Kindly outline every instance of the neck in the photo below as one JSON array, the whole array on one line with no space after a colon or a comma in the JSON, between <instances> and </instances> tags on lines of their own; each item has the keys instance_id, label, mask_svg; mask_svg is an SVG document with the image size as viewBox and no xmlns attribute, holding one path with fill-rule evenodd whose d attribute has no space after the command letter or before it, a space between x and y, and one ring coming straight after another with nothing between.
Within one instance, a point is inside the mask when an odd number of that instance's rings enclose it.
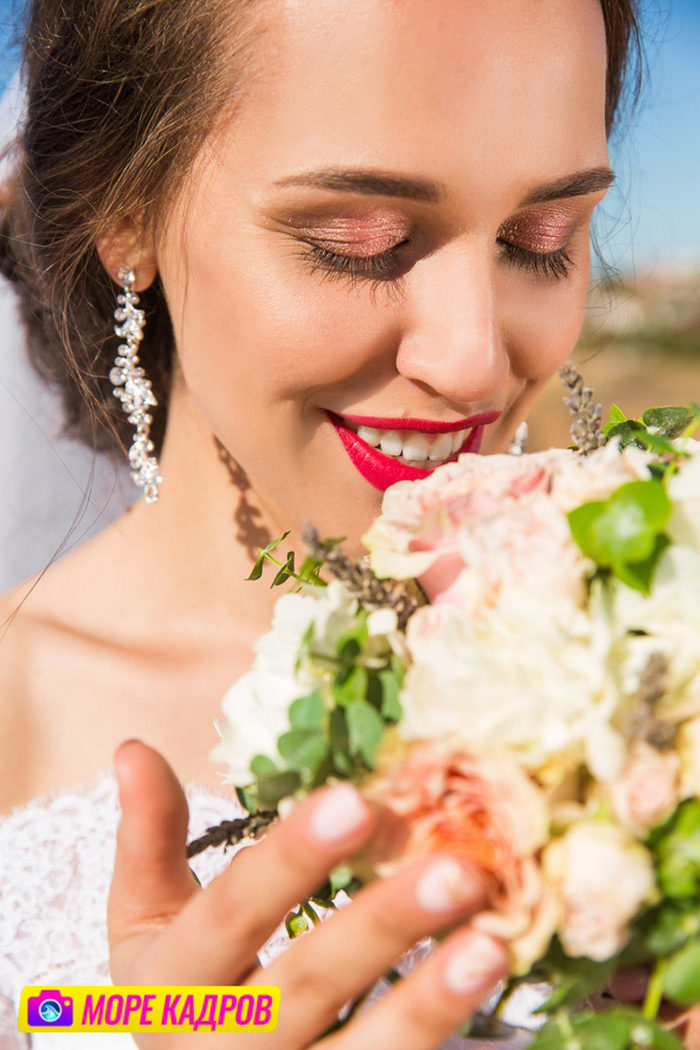
<instances>
[{"instance_id":1,"label":"neck","mask_svg":"<svg viewBox=\"0 0 700 1050\"><path fill-rule=\"evenodd\" d=\"M125 552L120 564L140 596L129 616L142 619L140 627L152 636L154 631L171 641L181 638L184 644L206 639L213 644L228 640L251 649L254 641L270 627L273 605L281 592L262 582L246 581L259 548L285 532L285 523L271 521L258 503L243 471L218 443L186 393L176 383L160 462L163 479L157 504L147 506L141 499L113 527L112 541ZM283 544L284 555L292 545Z\"/></svg>"}]
</instances>

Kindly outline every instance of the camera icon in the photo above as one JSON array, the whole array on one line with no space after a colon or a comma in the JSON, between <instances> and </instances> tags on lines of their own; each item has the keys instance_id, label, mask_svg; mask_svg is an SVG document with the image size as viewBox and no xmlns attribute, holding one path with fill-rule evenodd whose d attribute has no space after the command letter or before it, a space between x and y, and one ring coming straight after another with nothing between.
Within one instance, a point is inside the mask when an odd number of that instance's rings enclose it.
<instances>
[{"instance_id":1,"label":"camera icon","mask_svg":"<svg viewBox=\"0 0 700 1050\"><path fill-rule=\"evenodd\" d=\"M27 1020L28 1026L36 1027L55 1026L70 1026L73 1022L73 1001L71 997L61 995L59 989L45 989L39 995L29 998L27 1002Z\"/></svg>"}]
</instances>

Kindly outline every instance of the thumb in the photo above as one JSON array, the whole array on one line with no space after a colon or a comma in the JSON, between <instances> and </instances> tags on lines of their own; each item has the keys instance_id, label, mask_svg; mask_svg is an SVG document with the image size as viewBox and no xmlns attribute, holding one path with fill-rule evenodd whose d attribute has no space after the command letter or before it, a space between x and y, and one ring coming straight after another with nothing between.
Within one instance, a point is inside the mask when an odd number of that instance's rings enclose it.
<instances>
[{"instance_id":1,"label":"thumb","mask_svg":"<svg viewBox=\"0 0 700 1050\"><path fill-rule=\"evenodd\" d=\"M111 948L125 939L148 928L165 926L198 890L186 857L188 809L183 791L170 766L158 752L137 740L128 740L120 745L115 754L114 767L119 789L121 820L118 829L114 870L108 901L108 929Z\"/></svg>"}]
</instances>

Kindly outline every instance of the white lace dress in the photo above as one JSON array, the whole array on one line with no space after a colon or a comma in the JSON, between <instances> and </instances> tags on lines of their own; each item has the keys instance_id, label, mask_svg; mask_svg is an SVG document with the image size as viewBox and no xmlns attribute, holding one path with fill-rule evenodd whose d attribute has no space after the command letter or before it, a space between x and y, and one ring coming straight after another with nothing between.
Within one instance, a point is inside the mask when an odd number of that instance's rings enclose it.
<instances>
[{"instance_id":1,"label":"white lace dress","mask_svg":"<svg viewBox=\"0 0 700 1050\"><path fill-rule=\"evenodd\" d=\"M5 1050L104 1050L135 1050L131 1035L51 1032L24 1035L17 1032L16 1020L21 990L26 985L56 986L110 984L105 917L106 901L112 870L119 809L114 776L104 773L95 782L32 801L0 819L0 1049ZM187 790L190 812L189 839L203 833L209 826L236 815L236 800L192 785ZM190 863L204 886L230 863L232 850L208 849ZM492 1046L512 1050L526 1046L529 1037L525 1034L505 1041L450 1039L443 1050L462 1050L476 1046ZM288 940L282 924L259 953L264 965L287 947ZM512 1023L523 1023L538 998L529 991L508 1019Z\"/></svg>"}]
</instances>

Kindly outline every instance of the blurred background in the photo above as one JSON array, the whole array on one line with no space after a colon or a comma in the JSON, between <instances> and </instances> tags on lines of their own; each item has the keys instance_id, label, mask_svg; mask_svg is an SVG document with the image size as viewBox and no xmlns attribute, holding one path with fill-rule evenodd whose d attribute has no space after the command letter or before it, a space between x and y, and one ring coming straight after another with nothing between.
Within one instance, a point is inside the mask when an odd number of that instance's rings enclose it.
<instances>
[{"instance_id":1,"label":"blurred background","mask_svg":"<svg viewBox=\"0 0 700 1050\"><path fill-rule=\"evenodd\" d=\"M606 412L614 400L632 417L655 405L700 401L700 0L640 0L644 51L641 101L612 144L611 159L619 178L595 218L595 238L600 256L594 267L585 327L575 360ZM0 350L0 446L6 461L21 463L2 483L3 508L0 517L0 592L86 539L122 510L137 495L122 465L93 459L91 452L60 436L60 416L48 390L30 373L18 367L23 349L7 324ZM17 15L22 0L0 0L0 129L11 127L16 109ZM569 444L568 418L559 381L554 378L530 422L530 449ZM13 310L11 295L0 281L0 321Z\"/></svg>"}]
</instances>

